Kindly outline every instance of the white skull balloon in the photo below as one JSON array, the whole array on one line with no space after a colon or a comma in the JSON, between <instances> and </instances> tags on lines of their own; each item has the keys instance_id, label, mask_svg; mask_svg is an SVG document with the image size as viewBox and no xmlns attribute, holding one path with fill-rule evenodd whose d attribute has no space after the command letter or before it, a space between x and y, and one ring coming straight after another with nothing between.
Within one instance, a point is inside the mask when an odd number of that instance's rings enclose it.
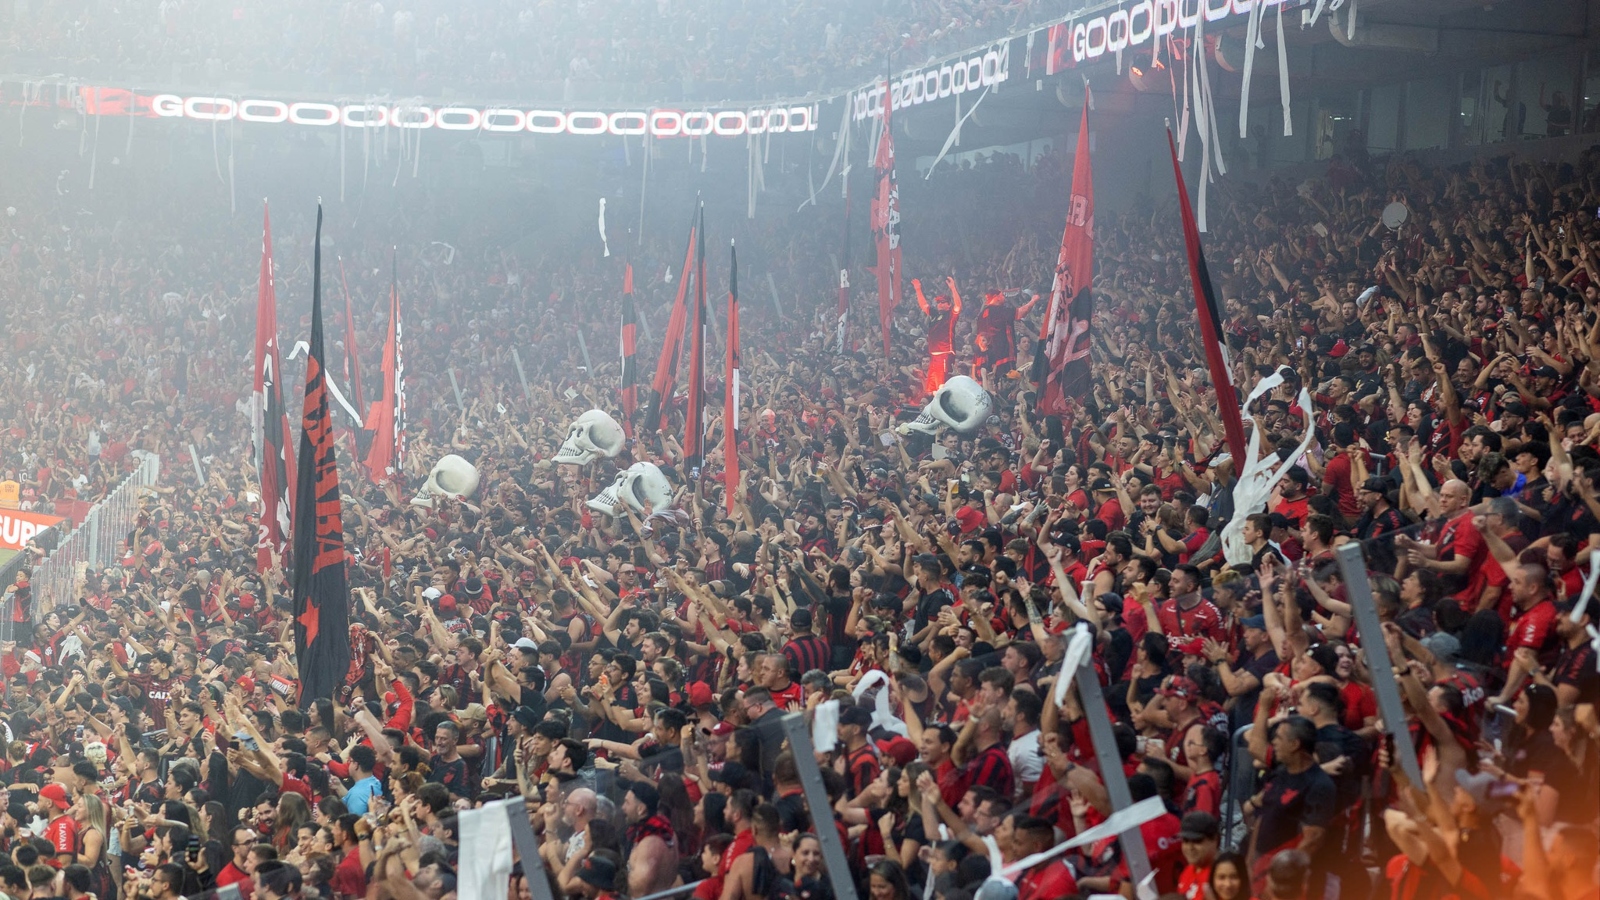
<instances>
[{"instance_id":1,"label":"white skull balloon","mask_svg":"<svg viewBox=\"0 0 1600 900\"><path fill-rule=\"evenodd\" d=\"M663 512L669 507L672 499L672 487L666 477L655 464L647 462L638 462L618 474L615 481L587 503L589 509L615 517L620 512L619 504L625 505L639 515L645 515L647 506L650 513Z\"/></svg>"},{"instance_id":2,"label":"white skull balloon","mask_svg":"<svg viewBox=\"0 0 1600 900\"><path fill-rule=\"evenodd\" d=\"M475 466L457 454L448 454L440 459L412 502L415 505L432 507L432 496L446 496L459 499L473 495L479 484L480 476Z\"/></svg>"},{"instance_id":3,"label":"white skull balloon","mask_svg":"<svg viewBox=\"0 0 1600 900\"><path fill-rule=\"evenodd\" d=\"M569 435L554 457L556 463L586 465L601 457L614 458L620 454L624 447L624 434L620 425L607 413L598 409L591 409L578 417L570 426Z\"/></svg>"},{"instance_id":4,"label":"white skull balloon","mask_svg":"<svg viewBox=\"0 0 1600 900\"><path fill-rule=\"evenodd\" d=\"M991 414L992 402L990 395L978 382L965 375L956 375L946 381L914 421L898 426L897 431L904 436L913 432L934 436L942 425L964 434L969 434L978 429Z\"/></svg>"}]
</instances>

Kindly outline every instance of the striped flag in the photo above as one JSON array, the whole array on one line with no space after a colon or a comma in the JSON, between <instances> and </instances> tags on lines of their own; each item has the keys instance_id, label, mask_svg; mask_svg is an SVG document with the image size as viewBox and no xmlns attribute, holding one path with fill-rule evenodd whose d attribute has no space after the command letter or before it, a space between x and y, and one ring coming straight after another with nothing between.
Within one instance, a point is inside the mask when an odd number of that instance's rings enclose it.
<instances>
[{"instance_id":1,"label":"striped flag","mask_svg":"<svg viewBox=\"0 0 1600 900\"><path fill-rule=\"evenodd\" d=\"M620 399L623 418L621 424L625 433L631 438L633 434L633 420L637 411L637 376L636 361L638 318L634 294L633 272L630 263L625 266L620 338L621 354L621 376Z\"/></svg>"},{"instance_id":2,"label":"striped flag","mask_svg":"<svg viewBox=\"0 0 1600 900\"><path fill-rule=\"evenodd\" d=\"M287 550L294 496L295 458L287 443L291 434L279 380L283 370L277 332L275 287L269 212L264 204L262 253L259 272L252 420L256 467L260 483L260 515L257 548L258 569L264 572L270 568L273 553L283 556Z\"/></svg>"}]
</instances>

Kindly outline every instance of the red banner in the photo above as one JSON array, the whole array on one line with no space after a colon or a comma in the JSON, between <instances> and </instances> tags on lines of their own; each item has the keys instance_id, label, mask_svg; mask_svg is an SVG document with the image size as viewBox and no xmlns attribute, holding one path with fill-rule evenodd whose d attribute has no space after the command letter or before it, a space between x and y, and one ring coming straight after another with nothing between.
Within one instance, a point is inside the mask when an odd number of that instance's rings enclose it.
<instances>
[{"instance_id":1,"label":"red banner","mask_svg":"<svg viewBox=\"0 0 1600 900\"><path fill-rule=\"evenodd\" d=\"M0 549L21 550L34 536L52 526L68 520L62 517L15 510L0 510Z\"/></svg>"},{"instance_id":2,"label":"red banner","mask_svg":"<svg viewBox=\"0 0 1600 900\"><path fill-rule=\"evenodd\" d=\"M1090 327L1093 311L1092 283L1094 271L1094 196L1089 146L1088 99L1086 90L1073 169L1070 203L1052 287L1051 299L1035 358L1035 378L1038 384L1038 412L1044 415L1062 415L1068 412L1067 398L1086 400L1092 389L1090 349Z\"/></svg>"}]
</instances>

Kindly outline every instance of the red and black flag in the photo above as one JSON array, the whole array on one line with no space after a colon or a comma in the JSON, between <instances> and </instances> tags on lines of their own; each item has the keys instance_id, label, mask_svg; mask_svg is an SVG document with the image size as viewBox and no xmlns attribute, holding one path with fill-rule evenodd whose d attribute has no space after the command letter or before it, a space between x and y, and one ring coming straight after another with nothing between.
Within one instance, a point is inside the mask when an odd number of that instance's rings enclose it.
<instances>
[{"instance_id":1,"label":"red and black flag","mask_svg":"<svg viewBox=\"0 0 1600 900\"><path fill-rule=\"evenodd\" d=\"M1042 415L1064 415L1068 410L1067 399L1087 400L1091 395L1090 327L1093 311L1092 287L1094 259L1094 198L1089 146L1087 89L1081 118L1073 169L1070 202L1052 288L1050 303L1035 352L1033 369L1037 388L1037 411Z\"/></svg>"},{"instance_id":2,"label":"red and black flag","mask_svg":"<svg viewBox=\"0 0 1600 900\"><path fill-rule=\"evenodd\" d=\"M621 424L626 435L631 438L633 434L633 420L637 411L637 375L636 362L638 315L634 295L633 273L630 262L625 268L624 279L620 340L621 350L621 381L620 398L623 417Z\"/></svg>"},{"instance_id":3,"label":"red and black flag","mask_svg":"<svg viewBox=\"0 0 1600 900\"><path fill-rule=\"evenodd\" d=\"M699 209L698 232L700 236L696 250L694 297L690 323L690 355L687 391L687 407L682 446L685 456L685 467L690 474L698 478L697 471L704 465L704 360L707 325L703 202Z\"/></svg>"},{"instance_id":4,"label":"red and black flag","mask_svg":"<svg viewBox=\"0 0 1600 900\"><path fill-rule=\"evenodd\" d=\"M738 436L740 425L739 413L741 397L740 340L736 250L730 241L730 285L728 303L727 362L723 421L724 425L724 481L725 507L728 514L733 515L739 481Z\"/></svg>"},{"instance_id":5,"label":"red and black flag","mask_svg":"<svg viewBox=\"0 0 1600 900\"><path fill-rule=\"evenodd\" d=\"M652 383L652 393L645 417L646 432L664 429L676 383L677 371L681 354L687 317L687 301L699 235L696 218L691 216L687 247L678 282L676 297Z\"/></svg>"},{"instance_id":6,"label":"red and black flag","mask_svg":"<svg viewBox=\"0 0 1600 900\"><path fill-rule=\"evenodd\" d=\"M872 227L875 243L880 322L885 360L890 357L891 326L893 314L900 301L902 283L899 202L891 124L891 92L886 85L880 135L875 162L877 189L872 201Z\"/></svg>"},{"instance_id":7,"label":"red and black flag","mask_svg":"<svg viewBox=\"0 0 1600 900\"><path fill-rule=\"evenodd\" d=\"M1228 447L1237 467L1244 464L1246 443L1239 402L1226 347L1222 340L1223 333L1221 307L1215 294L1203 254L1198 230L1190 204L1175 145L1169 128L1168 136L1177 189L1184 236L1208 366L1217 395L1218 412L1224 426Z\"/></svg>"},{"instance_id":8,"label":"red and black flag","mask_svg":"<svg viewBox=\"0 0 1600 900\"><path fill-rule=\"evenodd\" d=\"M341 255L339 260L341 283L345 306L345 352L343 362L345 384L350 385L351 393L350 397L357 411L366 409L362 386L359 357L356 338L356 332L353 321L352 303Z\"/></svg>"},{"instance_id":9,"label":"red and black flag","mask_svg":"<svg viewBox=\"0 0 1600 900\"><path fill-rule=\"evenodd\" d=\"M298 462L300 477L296 497L293 539L293 604L296 662L300 678L299 706L306 709L317 699L332 699L348 673L351 649L348 631L348 590L342 522L342 506L327 386L320 277L322 211L319 204L314 252L312 324L306 368L306 379Z\"/></svg>"},{"instance_id":10,"label":"red and black flag","mask_svg":"<svg viewBox=\"0 0 1600 900\"><path fill-rule=\"evenodd\" d=\"M365 423L369 441L363 461L368 477L376 484L400 483L403 478L405 403L403 352L403 333L395 262L392 255L389 324L383 352L381 372L383 380L381 396L366 413Z\"/></svg>"},{"instance_id":11,"label":"red and black flag","mask_svg":"<svg viewBox=\"0 0 1600 900\"><path fill-rule=\"evenodd\" d=\"M271 567L274 552L281 558L286 551L290 528L295 469L293 455L288 446L290 431L279 380L282 367L277 331L276 303L269 213L264 205L264 221L258 292L252 419L255 461L260 483L260 517L257 544L258 569L264 572Z\"/></svg>"}]
</instances>

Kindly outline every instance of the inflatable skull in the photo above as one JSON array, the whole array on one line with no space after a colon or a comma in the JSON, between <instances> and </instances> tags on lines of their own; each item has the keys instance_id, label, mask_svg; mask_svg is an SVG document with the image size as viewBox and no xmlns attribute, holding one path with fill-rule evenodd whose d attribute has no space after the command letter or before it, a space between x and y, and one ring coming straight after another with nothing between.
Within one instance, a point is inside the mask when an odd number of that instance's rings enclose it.
<instances>
[{"instance_id":1,"label":"inflatable skull","mask_svg":"<svg viewBox=\"0 0 1600 900\"><path fill-rule=\"evenodd\" d=\"M898 426L897 431L904 436L914 432L934 436L942 425L964 434L969 434L979 428L992 413L992 401L988 391L967 375L955 375L947 380L914 421Z\"/></svg>"},{"instance_id":2,"label":"inflatable skull","mask_svg":"<svg viewBox=\"0 0 1600 900\"><path fill-rule=\"evenodd\" d=\"M619 424L607 413L598 409L591 409L578 417L571 425L568 437L553 458L556 463L586 465L601 457L616 458L624 447L624 433Z\"/></svg>"},{"instance_id":3,"label":"inflatable skull","mask_svg":"<svg viewBox=\"0 0 1600 900\"><path fill-rule=\"evenodd\" d=\"M647 462L637 462L617 475L615 481L586 504L594 511L613 516L618 515L617 504L622 503L639 515L645 515L647 504L651 513L664 512L672 501L672 487L666 477L655 464Z\"/></svg>"},{"instance_id":4,"label":"inflatable skull","mask_svg":"<svg viewBox=\"0 0 1600 900\"><path fill-rule=\"evenodd\" d=\"M412 501L414 505L432 507L432 496L445 496L459 498L469 497L476 491L480 478L478 470L470 462L455 454L448 454L441 458L430 473L429 477Z\"/></svg>"}]
</instances>

